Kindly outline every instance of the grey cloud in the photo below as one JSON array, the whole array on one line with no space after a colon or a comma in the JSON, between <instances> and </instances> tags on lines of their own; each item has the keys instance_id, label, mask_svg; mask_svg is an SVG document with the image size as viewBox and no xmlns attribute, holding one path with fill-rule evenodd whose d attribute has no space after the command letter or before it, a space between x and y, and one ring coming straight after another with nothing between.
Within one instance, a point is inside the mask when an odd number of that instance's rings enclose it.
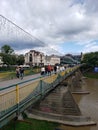
<instances>
[{"instance_id":1,"label":"grey cloud","mask_svg":"<svg viewBox=\"0 0 98 130\"><path fill-rule=\"evenodd\" d=\"M92 14L90 15L94 15L98 14L98 0L93 0L95 1L91 0L86 0L84 6L86 12L88 15Z\"/></svg>"},{"instance_id":2,"label":"grey cloud","mask_svg":"<svg viewBox=\"0 0 98 130\"><path fill-rule=\"evenodd\" d=\"M33 42L31 42L30 37L28 38L24 38L27 36L23 35L21 39L20 36L20 30L19 32L15 31L19 34L18 38L20 39L16 42L17 44L17 49L20 48L26 48L30 49L36 46L37 47L45 46L51 44L56 44L63 43L69 40L71 41L84 39L84 40L97 38L98 34L98 30L94 31L97 27L98 16L97 12L98 8L98 1L96 0L51 0L21 0L17 2L17 0L1 0L0 3L0 13L9 19L28 32L34 36L33 38ZM16 45L11 42L11 45L16 48ZM21 46L20 44L23 38L24 39L24 41ZM39 39L34 40L35 38L36 37ZM95 21L97 22L95 24L94 20Z\"/></svg>"},{"instance_id":3,"label":"grey cloud","mask_svg":"<svg viewBox=\"0 0 98 130\"><path fill-rule=\"evenodd\" d=\"M15 49L18 50L16 49L22 50L20 49L24 49L27 48L25 49L36 47L41 47L39 46L44 47L45 45L45 43L34 37L32 35L25 31L21 28L14 24L10 21L4 17L0 15L0 46L4 46L2 45L7 44L11 46Z\"/></svg>"},{"instance_id":4,"label":"grey cloud","mask_svg":"<svg viewBox=\"0 0 98 130\"><path fill-rule=\"evenodd\" d=\"M70 36L74 35L77 35L81 33L82 35L82 33L91 29L91 25L87 23L89 22L83 21L79 22L75 21L77 22L71 21L69 21L68 24L69 25L63 26L60 28L59 29L57 33L59 33L61 35L67 35L65 36L72 35Z\"/></svg>"}]
</instances>

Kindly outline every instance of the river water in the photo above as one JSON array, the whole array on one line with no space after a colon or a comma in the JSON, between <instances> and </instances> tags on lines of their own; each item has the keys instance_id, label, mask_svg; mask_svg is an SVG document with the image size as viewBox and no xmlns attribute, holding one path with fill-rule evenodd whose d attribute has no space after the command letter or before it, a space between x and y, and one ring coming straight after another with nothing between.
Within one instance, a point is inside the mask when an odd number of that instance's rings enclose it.
<instances>
[{"instance_id":1,"label":"river water","mask_svg":"<svg viewBox=\"0 0 98 130\"><path fill-rule=\"evenodd\" d=\"M82 115L91 117L92 120L97 123L96 125L90 126L74 127L63 125L62 124L60 128L63 130L98 130L98 83L98 79L85 78L87 79L83 79L82 83L82 87L86 89L85 90L89 91L89 94L73 94L73 96L79 106L80 109L82 113Z\"/></svg>"}]
</instances>

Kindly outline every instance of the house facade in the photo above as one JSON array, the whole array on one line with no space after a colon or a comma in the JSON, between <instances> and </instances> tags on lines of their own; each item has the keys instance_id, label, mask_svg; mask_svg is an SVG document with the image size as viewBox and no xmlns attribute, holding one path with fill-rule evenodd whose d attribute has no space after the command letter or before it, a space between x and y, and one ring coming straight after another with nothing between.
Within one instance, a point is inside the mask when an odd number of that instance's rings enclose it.
<instances>
[{"instance_id":1,"label":"house facade","mask_svg":"<svg viewBox=\"0 0 98 130\"><path fill-rule=\"evenodd\" d=\"M49 64L54 66L56 64L60 64L60 57L53 55L49 56L45 56L45 65L48 65Z\"/></svg>"},{"instance_id":2,"label":"house facade","mask_svg":"<svg viewBox=\"0 0 98 130\"><path fill-rule=\"evenodd\" d=\"M0 66L4 65L3 64L2 57L0 55Z\"/></svg>"},{"instance_id":3,"label":"house facade","mask_svg":"<svg viewBox=\"0 0 98 130\"><path fill-rule=\"evenodd\" d=\"M29 51L29 52L25 54L25 63L26 65L35 66L39 66L51 64L51 65L60 64L60 58L59 57L54 55L48 56L46 55L45 57L44 53L38 51L32 50Z\"/></svg>"},{"instance_id":4,"label":"house facade","mask_svg":"<svg viewBox=\"0 0 98 130\"><path fill-rule=\"evenodd\" d=\"M40 51L30 50L29 52L25 54L25 63L26 65L35 66L40 66L44 65L45 59L44 53L38 52Z\"/></svg>"}]
</instances>

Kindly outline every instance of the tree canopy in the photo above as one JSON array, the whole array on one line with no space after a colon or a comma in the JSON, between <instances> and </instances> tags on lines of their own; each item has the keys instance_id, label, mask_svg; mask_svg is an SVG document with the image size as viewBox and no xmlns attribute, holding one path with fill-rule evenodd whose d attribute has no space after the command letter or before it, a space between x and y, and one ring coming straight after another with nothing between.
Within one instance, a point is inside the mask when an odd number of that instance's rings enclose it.
<instances>
[{"instance_id":1,"label":"tree canopy","mask_svg":"<svg viewBox=\"0 0 98 130\"><path fill-rule=\"evenodd\" d=\"M82 62L85 63L90 66L95 67L93 66L98 66L98 52L89 52L91 53L86 53L83 58Z\"/></svg>"},{"instance_id":2,"label":"tree canopy","mask_svg":"<svg viewBox=\"0 0 98 130\"><path fill-rule=\"evenodd\" d=\"M24 56L22 55L17 55L13 53L14 51L9 45L5 45L1 47L1 51L0 55L2 58L3 63L7 65L19 65L24 64Z\"/></svg>"},{"instance_id":3,"label":"tree canopy","mask_svg":"<svg viewBox=\"0 0 98 130\"><path fill-rule=\"evenodd\" d=\"M10 54L11 54L15 51L8 45L5 45L1 47L1 53Z\"/></svg>"}]
</instances>

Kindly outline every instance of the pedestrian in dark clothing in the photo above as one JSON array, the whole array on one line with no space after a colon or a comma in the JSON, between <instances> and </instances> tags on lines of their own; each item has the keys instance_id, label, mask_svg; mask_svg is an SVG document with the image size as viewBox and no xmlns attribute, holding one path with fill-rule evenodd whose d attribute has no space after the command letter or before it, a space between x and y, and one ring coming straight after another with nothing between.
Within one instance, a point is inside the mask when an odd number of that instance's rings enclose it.
<instances>
[{"instance_id":1,"label":"pedestrian in dark clothing","mask_svg":"<svg viewBox=\"0 0 98 130\"><path fill-rule=\"evenodd\" d=\"M19 78L20 74L20 69L17 65L16 72L16 77Z\"/></svg>"},{"instance_id":2,"label":"pedestrian in dark clothing","mask_svg":"<svg viewBox=\"0 0 98 130\"><path fill-rule=\"evenodd\" d=\"M46 67L45 65L45 73L47 76L48 69L47 65Z\"/></svg>"},{"instance_id":3,"label":"pedestrian in dark clothing","mask_svg":"<svg viewBox=\"0 0 98 130\"><path fill-rule=\"evenodd\" d=\"M54 72L56 75L57 71L57 66L55 64L54 68Z\"/></svg>"},{"instance_id":4,"label":"pedestrian in dark clothing","mask_svg":"<svg viewBox=\"0 0 98 130\"><path fill-rule=\"evenodd\" d=\"M47 69L48 67L48 75L51 75L51 65L48 65Z\"/></svg>"},{"instance_id":5,"label":"pedestrian in dark clothing","mask_svg":"<svg viewBox=\"0 0 98 130\"><path fill-rule=\"evenodd\" d=\"M24 68L22 67L20 67L20 76L22 80L24 76Z\"/></svg>"}]
</instances>

